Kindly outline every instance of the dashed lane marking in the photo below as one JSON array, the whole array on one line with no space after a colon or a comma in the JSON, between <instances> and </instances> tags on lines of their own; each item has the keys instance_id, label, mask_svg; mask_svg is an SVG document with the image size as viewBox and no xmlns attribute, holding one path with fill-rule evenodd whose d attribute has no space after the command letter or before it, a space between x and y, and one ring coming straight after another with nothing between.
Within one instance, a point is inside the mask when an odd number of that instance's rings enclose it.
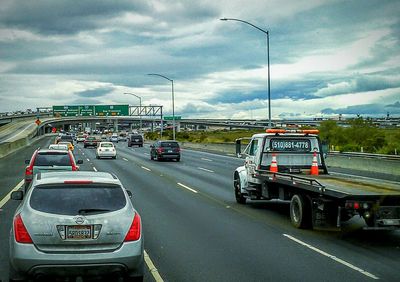
<instances>
[{"instance_id":1,"label":"dashed lane marking","mask_svg":"<svg viewBox=\"0 0 400 282\"><path fill-rule=\"evenodd\" d=\"M194 193L198 193L198 191L196 191L196 190L189 187L181 183L177 183L178 185Z\"/></svg>"},{"instance_id":2,"label":"dashed lane marking","mask_svg":"<svg viewBox=\"0 0 400 282\"><path fill-rule=\"evenodd\" d=\"M87 161L90 162L90 159L87 158Z\"/></svg>"},{"instance_id":3,"label":"dashed lane marking","mask_svg":"<svg viewBox=\"0 0 400 282\"><path fill-rule=\"evenodd\" d=\"M206 168L198 167L199 170L202 170L207 172L214 173L214 171L207 169Z\"/></svg>"},{"instance_id":4,"label":"dashed lane marking","mask_svg":"<svg viewBox=\"0 0 400 282\"><path fill-rule=\"evenodd\" d=\"M150 171L152 170L146 167L142 166L140 167L143 169L149 171Z\"/></svg>"},{"instance_id":5,"label":"dashed lane marking","mask_svg":"<svg viewBox=\"0 0 400 282\"><path fill-rule=\"evenodd\" d=\"M201 160L203 160L207 161L212 162L213 160L205 158L201 158Z\"/></svg>"},{"instance_id":6,"label":"dashed lane marking","mask_svg":"<svg viewBox=\"0 0 400 282\"><path fill-rule=\"evenodd\" d=\"M149 269L149 271L152 275L156 282L160 282L164 281L160 275L157 269L150 258L147 252L144 249L144 259L146 264Z\"/></svg>"},{"instance_id":7,"label":"dashed lane marking","mask_svg":"<svg viewBox=\"0 0 400 282\"><path fill-rule=\"evenodd\" d=\"M98 170L94 167L93 166L93 170L97 172Z\"/></svg>"},{"instance_id":8,"label":"dashed lane marking","mask_svg":"<svg viewBox=\"0 0 400 282\"><path fill-rule=\"evenodd\" d=\"M11 193L17 190L23 185L24 181L24 179L23 179L6 195L0 202L0 209L5 205L10 198L11 197Z\"/></svg>"},{"instance_id":9,"label":"dashed lane marking","mask_svg":"<svg viewBox=\"0 0 400 282\"><path fill-rule=\"evenodd\" d=\"M310 249L337 262L354 270L359 272L364 275L370 278L377 280L380 278L372 274L341 259L337 257L323 251L294 237L287 234L282 235L293 241Z\"/></svg>"},{"instance_id":10,"label":"dashed lane marking","mask_svg":"<svg viewBox=\"0 0 400 282\"><path fill-rule=\"evenodd\" d=\"M145 153L143 154L149 156L151 154L147 153Z\"/></svg>"},{"instance_id":11,"label":"dashed lane marking","mask_svg":"<svg viewBox=\"0 0 400 282\"><path fill-rule=\"evenodd\" d=\"M122 158L123 160L128 162L129 160L125 158Z\"/></svg>"}]
</instances>

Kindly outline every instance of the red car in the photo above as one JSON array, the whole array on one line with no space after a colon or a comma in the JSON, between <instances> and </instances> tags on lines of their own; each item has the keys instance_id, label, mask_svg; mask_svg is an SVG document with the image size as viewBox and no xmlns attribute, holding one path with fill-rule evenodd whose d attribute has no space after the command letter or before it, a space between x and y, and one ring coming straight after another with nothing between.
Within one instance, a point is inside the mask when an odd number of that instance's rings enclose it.
<instances>
[{"instance_id":1,"label":"red car","mask_svg":"<svg viewBox=\"0 0 400 282\"><path fill-rule=\"evenodd\" d=\"M33 179L34 175L40 172L51 171L78 171L80 167L76 164L82 164L84 160L78 160L76 163L74 156L70 150L64 151L60 150L42 149L37 149L33 154L30 160L25 160L25 163L29 165L25 168L25 192L27 191L29 186Z\"/></svg>"}]
</instances>

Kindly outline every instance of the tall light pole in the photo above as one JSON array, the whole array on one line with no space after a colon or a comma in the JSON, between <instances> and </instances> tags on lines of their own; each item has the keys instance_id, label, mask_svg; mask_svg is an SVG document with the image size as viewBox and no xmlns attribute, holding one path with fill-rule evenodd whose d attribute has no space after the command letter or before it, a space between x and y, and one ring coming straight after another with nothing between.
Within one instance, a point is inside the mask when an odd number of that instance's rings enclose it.
<instances>
[{"instance_id":1,"label":"tall light pole","mask_svg":"<svg viewBox=\"0 0 400 282\"><path fill-rule=\"evenodd\" d=\"M139 100L139 111L140 125L140 129L142 132L142 117L141 113L142 105L142 98L139 96L132 93L123 93L126 95L131 95L137 97Z\"/></svg>"},{"instance_id":2,"label":"tall light pole","mask_svg":"<svg viewBox=\"0 0 400 282\"><path fill-rule=\"evenodd\" d=\"M158 76L163 78L166 79L171 82L172 90L172 106L173 124L173 140L175 140L175 120L174 103L174 84L173 80L163 75L155 73L151 73L147 75L156 76Z\"/></svg>"},{"instance_id":3,"label":"tall light pole","mask_svg":"<svg viewBox=\"0 0 400 282\"><path fill-rule=\"evenodd\" d=\"M268 75L268 115L269 117L268 128L271 128L272 126L271 115L271 107L270 88L270 68L269 49L269 31L262 29L255 25L246 21L234 18L222 18L219 20L224 21L236 21L244 23L251 26L264 33L265 35L266 33L267 43L267 55Z\"/></svg>"}]
</instances>

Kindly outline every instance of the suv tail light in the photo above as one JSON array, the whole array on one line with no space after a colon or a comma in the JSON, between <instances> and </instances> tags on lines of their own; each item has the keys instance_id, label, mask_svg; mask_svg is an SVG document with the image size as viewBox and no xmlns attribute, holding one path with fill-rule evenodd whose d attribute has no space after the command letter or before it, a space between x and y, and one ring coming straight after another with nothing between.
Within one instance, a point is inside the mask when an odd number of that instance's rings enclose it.
<instances>
[{"instance_id":1,"label":"suv tail light","mask_svg":"<svg viewBox=\"0 0 400 282\"><path fill-rule=\"evenodd\" d=\"M14 228L15 240L19 243L32 244L33 242L24 224L20 215L19 213L14 219Z\"/></svg>"},{"instance_id":2,"label":"suv tail light","mask_svg":"<svg viewBox=\"0 0 400 282\"><path fill-rule=\"evenodd\" d=\"M27 166L25 170L25 181L27 182L31 182L33 177L33 168L31 166Z\"/></svg>"},{"instance_id":3,"label":"suv tail light","mask_svg":"<svg viewBox=\"0 0 400 282\"><path fill-rule=\"evenodd\" d=\"M124 242L136 241L140 238L141 234L141 220L140 215L136 212L132 223L124 240Z\"/></svg>"},{"instance_id":4,"label":"suv tail light","mask_svg":"<svg viewBox=\"0 0 400 282\"><path fill-rule=\"evenodd\" d=\"M162 148L157 148L157 152L160 153L161 153L165 150Z\"/></svg>"}]
</instances>

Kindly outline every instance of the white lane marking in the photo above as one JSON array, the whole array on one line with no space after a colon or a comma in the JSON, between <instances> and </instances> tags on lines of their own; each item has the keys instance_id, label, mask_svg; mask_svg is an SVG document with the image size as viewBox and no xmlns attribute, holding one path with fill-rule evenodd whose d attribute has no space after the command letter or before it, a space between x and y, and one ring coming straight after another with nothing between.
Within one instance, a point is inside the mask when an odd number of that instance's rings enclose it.
<instances>
[{"instance_id":1,"label":"white lane marking","mask_svg":"<svg viewBox=\"0 0 400 282\"><path fill-rule=\"evenodd\" d=\"M205 158L201 158L201 160L203 160L207 161L212 162L213 160Z\"/></svg>"},{"instance_id":2,"label":"white lane marking","mask_svg":"<svg viewBox=\"0 0 400 282\"><path fill-rule=\"evenodd\" d=\"M83 157L84 155L86 154L82 152Z\"/></svg>"},{"instance_id":3,"label":"white lane marking","mask_svg":"<svg viewBox=\"0 0 400 282\"><path fill-rule=\"evenodd\" d=\"M98 170L94 167L93 166L93 170L97 172Z\"/></svg>"},{"instance_id":4,"label":"white lane marking","mask_svg":"<svg viewBox=\"0 0 400 282\"><path fill-rule=\"evenodd\" d=\"M140 167L143 169L149 171L150 171L152 170L146 167L142 166Z\"/></svg>"},{"instance_id":5,"label":"white lane marking","mask_svg":"<svg viewBox=\"0 0 400 282\"><path fill-rule=\"evenodd\" d=\"M6 195L0 202L0 208L2 208L7 202L10 198L11 197L11 193L17 190L23 185L24 181L24 179L23 179Z\"/></svg>"},{"instance_id":6,"label":"white lane marking","mask_svg":"<svg viewBox=\"0 0 400 282\"><path fill-rule=\"evenodd\" d=\"M144 259L148 268L149 268L149 271L152 275L156 282L160 282L164 281L160 275L157 269L151 260L145 249L144 252Z\"/></svg>"},{"instance_id":7,"label":"white lane marking","mask_svg":"<svg viewBox=\"0 0 400 282\"><path fill-rule=\"evenodd\" d=\"M87 158L87 161L90 162L90 159Z\"/></svg>"},{"instance_id":8,"label":"white lane marking","mask_svg":"<svg viewBox=\"0 0 400 282\"><path fill-rule=\"evenodd\" d=\"M198 193L199 192L183 184L179 183L177 183L178 185L194 193Z\"/></svg>"},{"instance_id":9,"label":"white lane marking","mask_svg":"<svg viewBox=\"0 0 400 282\"><path fill-rule=\"evenodd\" d=\"M204 168L200 167L197 168L199 169L207 172L214 173L214 171Z\"/></svg>"},{"instance_id":10,"label":"white lane marking","mask_svg":"<svg viewBox=\"0 0 400 282\"><path fill-rule=\"evenodd\" d=\"M151 154L147 153L145 153L143 154L149 156Z\"/></svg>"},{"instance_id":11,"label":"white lane marking","mask_svg":"<svg viewBox=\"0 0 400 282\"><path fill-rule=\"evenodd\" d=\"M125 158L123 158L123 160L128 162L129 160Z\"/></svg>"},{"instance_id":12,"label":"white lane marking","mask_svg":"<svg viewBox=\"0 0 400 282\"><path fill-rule=\"evenodd\" d=\"M347 262L337 257L327 253L302 241L287 234L283 234L283 236L287 237L287 238L312 250L335 261L352 269L361 273L366 276L371 278L377 280L380 278L366 271Z\"/></svg>"}]
</instances>

